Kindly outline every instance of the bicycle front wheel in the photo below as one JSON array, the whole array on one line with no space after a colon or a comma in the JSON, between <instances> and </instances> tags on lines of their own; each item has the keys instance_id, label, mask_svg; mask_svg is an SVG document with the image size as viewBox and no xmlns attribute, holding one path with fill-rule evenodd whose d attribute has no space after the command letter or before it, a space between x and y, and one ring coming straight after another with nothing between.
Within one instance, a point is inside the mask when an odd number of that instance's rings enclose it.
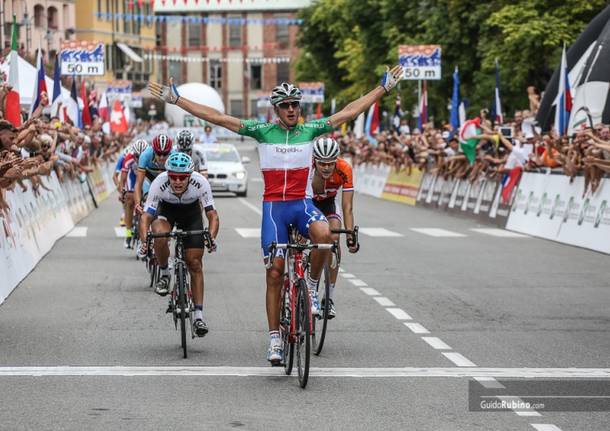
<instances>
[{"instance_id":1,"label":"bicycle front wheel","mask_svg":"<svg viewBox=\"0 0 610 431\"><path fill-rule=\"evenodd\" d=\"M315 355L319 355L321 353L324 343L328 321L329 301L326 299L329 297L330 283L330 269L327 263L323 269L323 277L321 277L316 288L318 292L318 296L320 300L320 304L323 304L320 310L321 315L317 318L312 318L312 336L313 350ZM321 286L323 282L323 287Z\"/></svg>"},{"instance_id":2,"label":"bicycle front wheel","mask_svg":"<svg viewBox=\"0 0 610 431\"><path fill-rule=\"evenodd\" d=\"M311 346L311 313L309 295L307 286L305 280L299 279L297 283L296 325L296 347L297 359L298 377L301 388L305 388L307 384L308 380L310 364Z\"/></svg>"},{"instance_id":3,"label":"bicycle front wheel","mask_svg":"<svg viewBox=\"0 0 610 431\"><path fill-rule=\"evenodd\" d=\"M291 328L290 298L289 291L290 287L287 273L284 277L284 284L282 288L280 319L280 327L283 346L283 356L282 361L284 365L284 370L286 375L290 375L292 371L294 360L294 342L291 342L290 332Z\"/></svg>"},{"instance_id":4,"label":"bicycle front wheel","mask_svg":"<svg viewBox=\"0 0 610 431\"><path fill-rule=\"evenodd\" d=\"M178 311L179 309L178 316L180 321L181 339L181 344L183 351L183 357L187 359L187 333L186 328L187 306L186 290L185 269L183 263L177 263L176 270L177 277L176 282L176 287L178 290L177 301Z\"/></svg>"}]
</instances>

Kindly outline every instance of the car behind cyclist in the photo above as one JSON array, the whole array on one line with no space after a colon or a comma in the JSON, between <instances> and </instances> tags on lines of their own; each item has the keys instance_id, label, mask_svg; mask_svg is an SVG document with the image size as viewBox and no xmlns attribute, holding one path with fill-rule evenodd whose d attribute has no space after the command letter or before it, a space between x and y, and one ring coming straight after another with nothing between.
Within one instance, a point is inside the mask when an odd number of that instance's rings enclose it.
<instances>
[{"instance_id":1,"label":"car behind cyclist","mask_svg":"<svg viewBox=\"0 0 610 431\"><path fill-rule=\"evenodd\" d=\"M341 217L336 207L336 197L339 191L342 190L341 202L344 228L352 231L354 227L353 204L353 174L351 165L345 160L339 157L340 151L339 145L336 140L330 137L323 137L316 140L313 147L314 169L314 176L312 182L314 204L326 217L332 230L341 229ZM329 310L328 319L336 317L336 312L333 299L335 285L339 267L330 268ZM352 236L348 234L346 241L350 253L357 253L359 246ZM332 234L334 241L338 241L338 234ZM324 307L324 298L322 303ZM340 253L340 249L336 252Z\"/></svg>"},{"instance_id":2,"label":"car behind cyclist","mask_svg":"<svg viewBox=\"0 0 610 431\"><path fill-rule=\"evenodd\" d=\"M219 227L219 218L214 206L214 202L210 185L203 175L195 172L191 157L183 153L171 153L165 164L166 172L162 173L152 182L145 205L142 217L142 226L146 232L151 224L153 233L168 233L175 226L185 231L203 229L203 212L205 212L212 241L216 238ZM203 318L203 308L204 290L203 269L204 235L194 235L184 239L185 261L190 272L195 309L193 326L194 332L202 338L208 331L208 327ZM168 266L169 250L169 238L155 238L154 243L155 255L159 264L161 275L155 287L155 292L162 296L168 295L170 288L170 278ZM209 251L215 251L215 243Z\"/></svg>"}]
</instances>

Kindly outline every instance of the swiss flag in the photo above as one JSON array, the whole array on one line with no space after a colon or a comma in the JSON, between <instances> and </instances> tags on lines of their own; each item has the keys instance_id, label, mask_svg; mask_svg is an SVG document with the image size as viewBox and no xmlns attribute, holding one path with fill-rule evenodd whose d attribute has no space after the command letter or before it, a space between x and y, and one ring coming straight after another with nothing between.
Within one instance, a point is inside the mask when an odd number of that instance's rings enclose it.
<instances>
[{"instance_id":1,"label":"swiss flag","mask_svg":"<svg viewBox=\"0 0 610 431\"><path fill-rule=\"evenodd\" d=\"M110 121L111 131L115 133L126 133L128 130L128 125L123 108L119 100L115 100L112 111Z\"/></svg>"}]
</instances>

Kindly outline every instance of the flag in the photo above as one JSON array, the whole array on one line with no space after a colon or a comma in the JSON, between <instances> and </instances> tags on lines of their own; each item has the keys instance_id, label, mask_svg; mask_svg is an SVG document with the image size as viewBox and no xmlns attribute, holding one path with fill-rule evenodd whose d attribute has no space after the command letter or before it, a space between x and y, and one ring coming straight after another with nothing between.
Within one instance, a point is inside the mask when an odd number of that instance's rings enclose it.
<instances>
[{"instance_id":1,"label":"flag","mask_svg":"<svg viewBox=\"0 0 610 431\"><path fill-rule=\"evenodd\" d=\"M84 79L81 83L81 99L83 100L84 106L82 112L82 126L92 126L92 121L89 107L89 103L86 90L85 82Z\"/></svg>"},{"instance_id":2,"label":"flag","mask_svg":"<svg viewBox=\"0 0 610 431\"><path fill-rule=\"evenodd\" d=\"M453 90L451 104L450 123L454 131L458 131L460 127L461 123L459 117L460 102L459 97L459 78L458 67L456 66L454 71L453 78Z\"/></svg>"},{"instance_id":3,"label":"flag","mask_svg":"<svg viewBox=\"0 0 610 431\"><path fill-rule=\"evenodd\" d=\"M427 98L426 81L423 81L422 89L421 94L419 106L418 124L418 128L421 130L428 120L427 109Z\"/></svg>"},{"instance_id":4,"label":"flag","mask_svg":"<svg viewBox=\"0 0 610 431\"><path fill-rule=\"evenodd\" d=\"M317 118L315 119L321 119L322 117L322 105L320 102L319 104L317 104L315 117Z\"/></svg>"},{"instance_id":5,"label":"flag","mask_svg":"<svg viewBox=\"0 0 610 431\"><path fill-rule=\"evenodd\" d=\"M46 83L46 79L42 54L42 52L39 48L37 51L37 63L36 61L37 68L36 81L34 87L34 91L32 99L33 101L30 108L30 117L35 109L40 105L42 97L41 96L44 91L48 94Z\"/></svg>"},{"instance_id":6,"label":"flag","mask_svg":"<svg viewBox=\"0 0 610 431\"><path fill-rule=\"evenodd\" d=\"M401 101L399 92L397 92L395 106L395 110L393 120L393 126L397 131L400 127L401 120L403 113L401 109Z\"/></svg>"},{"instance_id":7,"label":"flag","mask_svg":"<svg viewBox=\"0 0 610 431\"><path fill-rule=\"evenodd\" d=\"M98 110L99 112L100 117L102 118L104 122L106 122L110 121L110 114L109 110L107 97L106 92L104 92L101 97Z\"/></svg>"},{"instance_id":8,"label":"flag","mask_svg":"<svg viewBox=\"0 0 610 431\"><path fill-rule=\"evenodd\" d=\"M61 73L59 61L59 56L56 54L55 58L53 78L53 92L51 100L51 116L59 116L58 109L59 104L61 101Z\"/></svg>"},{"instance_id":9,"label":"flag","mask_svg":"<svg viewBox=\"0 0 610 431\"><path fill-rule=\"evenodd\" d=\"M502 204L506 206L509 202L510 197L513 190L519 181L522 171L522 167L518 166L510 170L509 174L504 176L503 181L503 185L501 197L502 197Z\"/></svg>"},{"instance_id":10,"label":"flag","mask_svg":"<svg viewBox=\"0 0 610 431\"><path fill-rule=\"evenodd\" d=\"M128 131L128 126L124 111L122 106L119 100L115 100L112 111L111 116L110 124L112 132L117 133L124 133Z\"/></svg>"},{"instance_id":11,"label":"flag","mask_svg":"<svg viewBox=\"0 0 610 431\"><path fill-rule=\"evenodd\" d=\"M566 56L566 49L564 44L562 55L560 70L560 74L557 97L555 101L556 108L555 115L555 129L558 131L559 135L564 135L567 133L568 129L570 113L572 106L572 100L568 72Z\"/></svg>"},{"instance_id":12,"label":"flag","mask_svg":"<svg viewBox=\"0 0 610 431\"><path fill-rule=\"evenodd\" d=\"M503 124L503 118L501 105L500 94L500 83L499 64L496 58L495 65L495 77L496 83L495 87L494 102L492 108L492 117L496 125L500 125Z\"/></svg>"},{"instance_id":13,"label":"flag","mask_svg":"<svg viewBox=\"0 0 610 431\"><path fill-rule=\"evenodd\" d=\"M79 107L76 86L76 79L74 75L73 76L71 89L70 96L70 108L68 108L68 114L70 118L76 127L82 129L83 125L82 124L82 120Z\"/></svg>"},{"instance_id":14,"label":"flag","mask_svg":"<svg viewBox=\"0 0 610 431\"><path fill-rule=\"evenodd\" d=\"M365 132L366 136L370 142L376 144L377 142L374 137L379 131L379 111L378 102L375 102L370 108L367 116L365 128Z\"/></svg>"},{"instance_id":15,"label":"flag","mask_svg":"<svg viewBox=\"0 0 610 431\"><path fill-rule=\"evenodd\" d=\"M336 112L336 98L333 98L331 101L331 116L335 114Z\"/></svg>"},{"instance_id":16,"label":"flag","mask_svg":"<svg viewBox=\"0 0 610 431\"><path fill-rule=\"evenodd\" d=\"M17 51L18 47L17 40L17 31L16 16L13 14L10 60L10 64L8 82L12 89L6 96L5 101L5 118L16 127L21 127L21 113L19 87L19 57Z\"/></svg>"},{"instance_id":17,"label":"flag","mask_svg":"<svg viewBox=\"0 0 610 431\"><path fill-rule=\"evenodd\" d=\"M476 148L478 143L478 139L474 137L480 133L480 118L478 117L474 119L466 121L460 128L459 135L460 145L462 149L470 164L473 164L476 157Z\"/></svg>"},{"instance_id":18,"label":"flag","mask_svg":"<svg viewBox=\"0 0 610 431\"><path fill-rule=\"evenodd\" d=\"M357 138L361 138L364 134L365 116L364 112L363 112L358 115L358 116L355 121L353 131L355 137Z\"/></svg>"}]
</instances>

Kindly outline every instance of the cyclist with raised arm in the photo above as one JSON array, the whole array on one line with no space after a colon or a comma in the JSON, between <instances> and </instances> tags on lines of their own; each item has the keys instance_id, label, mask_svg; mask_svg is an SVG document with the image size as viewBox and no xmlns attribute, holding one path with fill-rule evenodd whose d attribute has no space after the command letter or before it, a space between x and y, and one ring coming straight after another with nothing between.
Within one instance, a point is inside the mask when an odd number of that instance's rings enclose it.
<instances>
[{"instance_id":1,"label":"cyclist with raised arm","mask_svg":"<svg viewBox=\"0 0 610 431\"><path fill-rule=\"evenodd\" d=\"M264 185L261 237L261 244L265 261L269 258L269 247L272 242L288 243L288 227L291 223L314 243L332 243L331 233L325 217L313 206L311 184L313 140L320 135L330 132L343 123L354 119L395 86L402 76L402 66L397 66L384 73L380 86L353 102L331 117L299 124L301 91L290 83L283 83L272 90L271 101L278 119L277 123L260 122L255 120L242 120L225 114L211 107L193 102L180 96L171 77L169 87L150 82L149 87L152 94L168 103L175 104L198 118L253 138L259 142L258 150ZM266 273L266 304L270 341L267 358L274 365L279 365L284 351L279 333L280 299L284 268L284 256L279 253ZM314 294L324 262L328 257L329 250L313 250L310 256L311 267L307 279L308 289ZM312 294L312 314L320 313L316 296Z\"/></svg>"},{"instance_id":2,"label":"cyclist with raised arm","mask_svg":"<svg viewBox=\"0 0 610 431\"><path fill-rule=\"evenodd\" d=\"M176 145L175 150L186 154L192 157L195 171L200 173L207 178L208 171L206 158L203 152L194 147L195 139L195 135L189 130L185 129L180 131L176 137Z\"/></svg>"},{"instance_id":3,"label":"cyclist with raised arm","mask_svg":"<svg viewBox=\"0 0 610 431\"><path fill-rule=\"evenodd\" d=\"M119 183L123 185L122 194L122 199L124 210L125 231L126 235L124 244L125 248L132 248L131 245L133 233L133 216L135 207L134 192L137 168L140 155L148 148L148 143L143 139L138 139L130 145L129 150L122 163Z\"/></svg>"},{"instance_id":4,"label":"cyclist with raised arm","mask_svg":"<svg viewBox=\"0 0 610 431\"><path fill-rule=\"evenodd\" d=\"M139 158L134 194L135 208L139 213L143 213L142 201L145 184L149 184L161 173L165 171L165 164L169 156L173 149L173 143L170 137L163 133L153 138L151 146L145 150ZM143 258L147 255L146 244L146 237L148 229L144 229L143 218L140 221L139 231L140 237L140 247L138 251L138 257Z\"/></svg>"},{"instance_id":5,"label":"cyclist with raised arm","mask_svg":"<svg viewBox=\"0 0 610 431\"><path fill-rule=\"evenodd\" d=\"M339 191L342 190L341 202L344 228L348 230L354 230L353 201L353 174L351 165L345 160L339 157L340 151L339 145L336 140L330 137L323 137L316 140L313 147L314 173L312 184L314 205L325 215L329 223L331 231L341 229L341 218L336 207L336 197ZM330 268L330 281L328 319L336 317L336 312L333 299L335 285L339 267ZM350 253L357 253L359 245L352 236L348 235L346 239L347 246ZM332 234L333 241L338 241L338 234ZM322 308L325 304L322 300Z\"/></svg>"},{"instance_id":6,"label":"cyclist with raised arm","mask_svg":"<svg viewBox=\"0 0 610 431\"><path fill-rule=\"evenodd\" d=\"M151 184L142 217L142 227L147 232L152 223L152 233L169 233L175 225L184 231L203 230L203 211L208 221L208 227L212 240L217 237L219 226L219 217L215 209L211 188L206 178L194 170L194 165L191 157L183 153L171 153L165 164L166 172L161 173ZM195 309L193 329L197 336L202 337L208 333L208 327L203 318L204 283L203 268L204 239L203 235L188 236L184 241L185 261L190 272ZM168 238L154 238L154 251L159 264L161 276L155 287L155 292L162 296L168 295L170 288L170 279L168 265L168 259L170 254ZM216 247L214 242L209 252L215 251Z\"/></svg>"}]
</instances>

